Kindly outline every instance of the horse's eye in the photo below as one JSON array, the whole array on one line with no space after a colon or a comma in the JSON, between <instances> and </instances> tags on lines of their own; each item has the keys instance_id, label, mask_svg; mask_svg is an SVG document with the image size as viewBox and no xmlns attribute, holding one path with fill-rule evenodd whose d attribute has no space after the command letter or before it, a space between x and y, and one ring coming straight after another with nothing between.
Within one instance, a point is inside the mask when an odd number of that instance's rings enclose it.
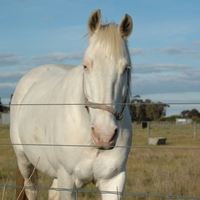
<instances>
[{"instance_id":1,"label":"horse's eye","mask_svg":"<svg viewBox=\"0 0 200 200\"><path fill-rule=\"evenodd\" d=\"M82 66L84 67L82 68L87 69L87 66L85 65Z\"/></svg>"}]
</instances>

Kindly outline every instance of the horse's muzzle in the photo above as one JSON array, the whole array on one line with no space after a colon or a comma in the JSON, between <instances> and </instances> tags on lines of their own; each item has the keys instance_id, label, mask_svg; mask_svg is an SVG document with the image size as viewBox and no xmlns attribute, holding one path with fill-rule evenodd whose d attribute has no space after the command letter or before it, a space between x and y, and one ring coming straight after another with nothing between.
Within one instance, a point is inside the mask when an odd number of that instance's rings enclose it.
<instances>
[{"instance_id":1,"label":"horse's muzzle","mask_svg":"<svg viewBox=\"0 0 200 200\"><path fill-rule=\"evenodd\" d=\"M110 150L114 148L116 144L118 136L118 131L117 127L114 131L109 131L107 132L96 129L93 127L92 126L91 134L96 148L104 150Z\"/></svg>"}]
</instances>

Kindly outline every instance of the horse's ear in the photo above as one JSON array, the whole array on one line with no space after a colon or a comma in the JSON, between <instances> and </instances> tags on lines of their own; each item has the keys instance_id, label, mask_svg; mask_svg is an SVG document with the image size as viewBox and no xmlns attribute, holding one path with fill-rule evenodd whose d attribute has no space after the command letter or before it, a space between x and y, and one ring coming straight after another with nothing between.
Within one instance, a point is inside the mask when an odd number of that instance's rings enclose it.
<instances>
[{"instance_id":1,"label":"horse's ear","mask_svg":"<svg viewBox=\"0 0 200 200\"><path fill-rule=\"evenodd\" d=\"M130 35L132 33L133 25L132 18L127 14L125 14L118 27L118 29L121 35L124 39L127 39Z\"/></svg>"},{"instance_id":2,"label":"horse's ear","mask_svg":"<svg viewBox=\"0 0 200 200\"><path fill-rule=\"evenodd\" d=\"M101 24L101 12L99 8L98 10L96 10L92 12L88 21L88 27L90 35L91 35L100 28Z\"/></svg>"}]
</instances>

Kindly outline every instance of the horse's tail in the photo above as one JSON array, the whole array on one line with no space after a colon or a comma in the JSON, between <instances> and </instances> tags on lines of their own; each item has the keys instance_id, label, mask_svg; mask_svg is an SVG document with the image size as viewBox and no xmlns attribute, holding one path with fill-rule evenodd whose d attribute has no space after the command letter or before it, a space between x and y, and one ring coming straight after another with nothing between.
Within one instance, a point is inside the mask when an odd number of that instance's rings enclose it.
<instances>
[{"instance_id":1,"label":"horse's tail","mask_svg":"<svg viewBox=\"0 0 200 200\"><path fill-rule=\"evenodd\" d=\"M16 184L17 186L21 186L21 188L17 188L16 191L16 199L19 200L28 200L27 196L26 196L24 188L23 189L24 183L24 179L19 169L18 165L17 164L16 177Z\"/></svg>"}]
</instances>

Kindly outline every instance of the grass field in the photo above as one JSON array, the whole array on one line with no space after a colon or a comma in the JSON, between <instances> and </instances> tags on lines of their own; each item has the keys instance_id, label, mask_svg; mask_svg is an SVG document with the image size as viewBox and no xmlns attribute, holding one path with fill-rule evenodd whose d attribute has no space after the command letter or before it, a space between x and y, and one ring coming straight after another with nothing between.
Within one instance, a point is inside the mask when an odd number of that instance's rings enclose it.
<instances>
[{"instance_id":1,"label":"grass field","mask_svg":"<svg viewBox=\"0 0 200 200\"><path fill-rule=\"evenodd\" d=\"M132 146L131 152L127 164L127 180L125 190L125 192L155 194L177 195L186 196L200 197L200 149L180 149L183 148L200 148L200 126L197 126L197 137L194 141L193 130L193 125L178 125L170 123L151 123L150 133L151 137L167 137L166 145L154 146L152 147L162 147L162 149L158 148L148 148L153 146L147 145L147 129L142 129L141 125L135 124L133 126L134 130L134 134ZM16 161L12 146L8 145L0 145L0 184L11 185L15 185L15 177ZM5 200L15 200L15 190L8 188L6 189L0 188L0 199ZM4 125L0 125L0 143L10 143L9 136L9 127ZM170 198L158 197L148 197L140 195L134 196L124 196L123 200L155 200L168 199ZM100 195L93 193L79 193L78 198L80 200L100 199ZM49 187L51 184L51 179L48 177L40 173L39 176L39 186L44 187ZM38 200L47 200L47 191L38 191ZM98 190L91 184L83 188L86 190ZM172 147L176 147L178 149L169 149ZM141 147L148 147L146 148L139 148Z\"/></svg>"}]
</instances>

